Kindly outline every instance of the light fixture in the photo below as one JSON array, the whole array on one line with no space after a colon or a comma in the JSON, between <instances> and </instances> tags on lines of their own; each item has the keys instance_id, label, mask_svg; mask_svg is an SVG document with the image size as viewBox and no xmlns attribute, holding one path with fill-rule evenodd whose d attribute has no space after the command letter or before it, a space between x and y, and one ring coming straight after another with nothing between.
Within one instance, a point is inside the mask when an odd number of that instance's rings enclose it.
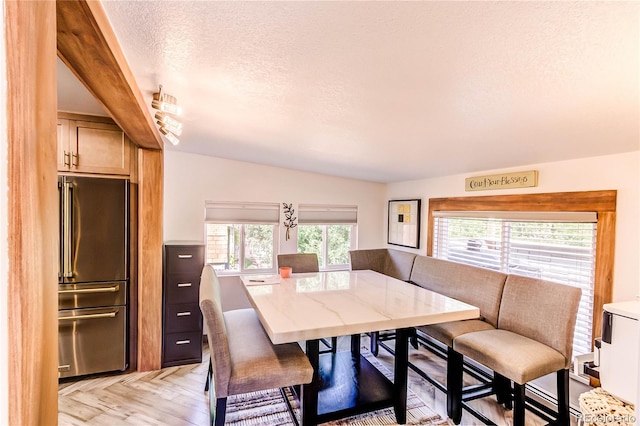
<instances>
[{"instance_id":1,"label":"light fixture","mask_svg":"<svg viewBox=\"0 0 640 426\"><path fill-rule=\"evenodd\" d=\"M179 139L171 132L162 127L159 128L160 133L164 135L168 141L169 140L173 145L177 145L179 143Z\"/></svg>"},{"instance_id":2,"label":"light fixture","mask_svg":"<svg viewBox=\"0 0 640 426\"><path fill-rule=\"evenodd\" d=\"M155 116L158 125L173 133L177 136L180 136L182 131L182 123L179 121L171 117L167 114L162 112L156 112Z\"/></svg>"},{"instance_id":3,"label":"light fixture","mask_svg":"<svg viewBox=\"0 0 640 426\"><path fill-rule=\"evenodd\" d=\"M177 101L175 97L162 92L162 87L160 84L159 88L159 92L153 94L152 107L160 111L168 113L175 115L181 115L183 109L177 103Z\"/></svg>"},{"instance_id":4,"label":"light fixture","mask_svg":"<svg viewBox=\"0 0 640 426\"><path fill-rule=\"evenodd\" d=\"M151 104L153 108L158 110L155 116L161 134L175 146L180 142L177 136L180 136L182 132L182 123L168 114L180 115L183 109L178 105L175 97L162 92L162 87L160 84L158 92L153 94L153 99Z\"/></svg>"}]
</instances>

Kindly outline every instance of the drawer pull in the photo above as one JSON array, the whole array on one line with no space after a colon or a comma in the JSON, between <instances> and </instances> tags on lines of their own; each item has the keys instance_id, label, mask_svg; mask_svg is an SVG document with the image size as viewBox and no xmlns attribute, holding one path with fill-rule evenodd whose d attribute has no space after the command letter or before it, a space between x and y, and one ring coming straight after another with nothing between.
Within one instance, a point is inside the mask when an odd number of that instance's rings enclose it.
<instances>
[{"instance_id":1,"label":"drawer pull","mask_svg":"<svg viewBox=\"0 0 640 426\"><path fill-rule=\"evenodd\" d=\"M191 287L192 285L193 284L189 282L187 283L179 283L178 282L177 287Z\"/></svg>"},{"instance_id":2,"label":"drawer pull","mask_svg":"<svg viewBox=\"0 0 640 426\"><path fill-rule=\"evenodd\" d=\"M190 316L191 314L190 310L185 312L179 312L175 315L178 317L186 316Z\"/></svg>"},{"instance_id":3,"label":"drawer pull","mask_svg":"<svg viewBox=\"0 0 640 426\"><path fill-rule=\"evenodd\" d=\"M190 259L194 256L191 254L178 254L178 258L181 259Z\"/></svg>"},{"instance_id":4,"label":"drawer pull","mask_svg":"<svg viewBox=\"0 0 640 426\"><path fill-rule=\"evenodd\" d=\"M186 340L180 340L175 342L176 345L179 345L190 344L190 340L188 339Z\"/></svg>"}]
</instances>

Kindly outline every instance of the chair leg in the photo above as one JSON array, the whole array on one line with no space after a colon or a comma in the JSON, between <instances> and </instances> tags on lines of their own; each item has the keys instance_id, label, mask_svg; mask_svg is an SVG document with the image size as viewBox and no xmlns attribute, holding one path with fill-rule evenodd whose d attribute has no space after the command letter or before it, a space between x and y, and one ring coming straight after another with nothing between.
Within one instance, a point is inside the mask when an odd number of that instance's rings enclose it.
<instances>
[{"instance_id":1,"label":"chair leg","mask_svg":"<svg viewBox=\"0 0 640 426\"><path fill-rule=\"evenodd\" d=\"M206 381L204 390L206 393L209 389L211 380L212 380L212 364L211 359L210 359Z\"/></svg>"},{"instance_id":2,"label":"chair leg","mask_svg":"<svg viewBox=\"0 0 640 426\"><path fill-rule=\"evenodd\" d=\"M417 335L417 330L414 328L412 328L412 331L410 335L409 341L415 350L419 349L419 347Z\"/></svg>"},{"instance_id":3,"label":"chair leg","mask_svg":"<svg viewBox=\"0 0 640 426\"><path fill-rule=\"evenodd\" d=\"M215 415L212 415L212 420L211 425L214 426L214 416L215 418L215 426L224 426L226 414L226 407L227 397L221 398L216 399Z\"/></svg>"},{"instance_id":4,"label":"chair leg","mask_svg":"<svg viewBox=\"0 0 640 426\"><path fill-rule=\"evenodd\" d=\"M513 426L525 426L525 384L519 384L514 382L514 398L513 421Z\"/></svg>"},{"instance_id":5,"label":"chair leg","mask_svg":"<svg viewBox=\"0 0 640 426\"><path fill-rule=\"evenodd\" d=\"M557 425L566 425L570 424L569 403L569 369L562 369L557 372L557 383L558 405L558 418Z\"/></svg>"},{"instance_id":6,"label":"chair leg","mask_svg":"<svg viewBox=\"0 0 640 426\"><path fill-rule=\"evenodd\" d=\"M336 353L337 349L337 337L332 337L332 347L331 351L334 355Z\"/></svg>"},{"instance_id":7,"label":"chair leg","mask_svg":"<svg viewBox=\"0 0 640 426\"><path fill-rule=\"evenodd\" d=\"M494 372L493 384L496 395L497 402L500 404L504 404L506 409L511 409L512 407L511 388L511 384L509 379L502 375L498 373Z\"/></svg>"},{"instance_id":8,"label":"chair leg","mask_svg":"<svg viewBox=\"0 0 640 426\"><path fill-rule=\"evenodd\" d=\"M462 414L462 398L463 376L463 356L448 346L447 367L447 415L456 425L460 423Z\"/></svg>"},{"instance_id":9,"label":"chair leg","mask_svg":"<svg viewBox=\"0 0 640 426\"><path fill-rule=\"evenodd\" d=\"M370 333L370 350L372 354L376 357L378 356L378 344L379 332L375 331Z\"/></svg>"}]
</instances>

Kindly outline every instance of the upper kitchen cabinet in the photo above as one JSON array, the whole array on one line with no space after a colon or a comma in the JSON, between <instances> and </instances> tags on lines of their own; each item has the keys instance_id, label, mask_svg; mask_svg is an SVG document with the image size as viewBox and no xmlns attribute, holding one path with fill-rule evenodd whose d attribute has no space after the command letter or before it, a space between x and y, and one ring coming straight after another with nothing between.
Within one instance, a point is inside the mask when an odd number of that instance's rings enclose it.
<instances>
[{"instance_id":1,"label":"upper kitchen cabinet","mask_svg":"<svg viewBox=\"0 0 640 426\"><path fill-rule=\"evenodd\" d=\"M58 172L69 172L129 176L131 172L131 143L124 133L111 119L104 117L83 116L73 114L59 113L58 124Z\"/></svg>"}]
</instances>

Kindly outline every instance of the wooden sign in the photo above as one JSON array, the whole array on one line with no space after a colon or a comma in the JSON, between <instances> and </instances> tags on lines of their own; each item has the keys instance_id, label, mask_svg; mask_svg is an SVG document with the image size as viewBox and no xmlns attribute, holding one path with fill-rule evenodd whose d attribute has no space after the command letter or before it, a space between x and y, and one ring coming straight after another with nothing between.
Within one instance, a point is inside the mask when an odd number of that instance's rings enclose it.
<instances>
[{"instance_id":1,"label":"wooden sign","mask_svg":"<svg viewBox=\"0 0 640 426\"><path fill-rule=\"evenodd\" d=\"M490 190L503 189L518 188L533 187L537 186L538 174L537 170L523 172L509 173L472 177L465 179L465 192L472 191Z\"/></svg>"}]
</instances>

